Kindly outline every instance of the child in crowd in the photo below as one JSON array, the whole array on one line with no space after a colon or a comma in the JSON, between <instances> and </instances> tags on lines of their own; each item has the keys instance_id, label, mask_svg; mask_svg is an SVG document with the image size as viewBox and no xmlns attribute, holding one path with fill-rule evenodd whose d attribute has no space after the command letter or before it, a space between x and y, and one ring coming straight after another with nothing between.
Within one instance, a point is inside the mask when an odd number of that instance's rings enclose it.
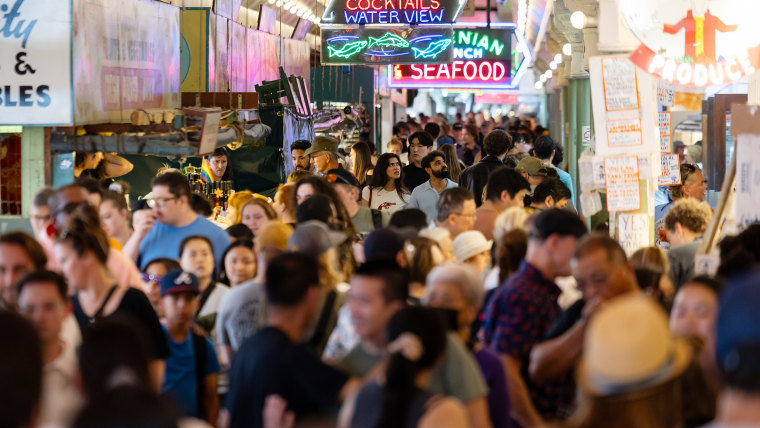
<instances>
[{"instance_id":1,"label":"child in crowd","mask_svg":"<svg viewBox=\"0 0 760 428\"><path fill-rule=\"evenodd\" d=\"M160 308L160 283L164 275L171 271L180 269L180 265L177 261L167 258L159 258L151 261L146 265L142 273L142 278L144 285L144 290L159 318L163 317Z\"/></svg>"},{"instance_id":2,"label":"child in crowd","mask_svg":"<svg viewBox=\"0 0 760 428\"><path fill-rule=\"evenodd\" d=\"M192 328L193 318L199 304L198 297L200 293L198 278L192 273L176 270L165 275L161 281L161 307L165 316L164 330L172 353L166 360L166 370L161 393L174 399L184 416L200 418L209 422L212 426L216 426L219 409L219 401L217 393L217 374L220 369L214 348L210 340L193 332Z\"/></svg>"},{"instance_id":3,"label":"child in crowd","mask_svg":"<svg viewBox=\"0 0 760 428\"><path fill-rule=\"evenodd\" d=\"M215 282L214 254L212 243L205 236L194 235L186 238L181 242L179 252L179 264L184 271L192 273L198 277L201 295L198 309L195 314L196 324L204 330L213 336L216 316L222 297L229 289L226 285Z\"/></svg>"}]
</instances>

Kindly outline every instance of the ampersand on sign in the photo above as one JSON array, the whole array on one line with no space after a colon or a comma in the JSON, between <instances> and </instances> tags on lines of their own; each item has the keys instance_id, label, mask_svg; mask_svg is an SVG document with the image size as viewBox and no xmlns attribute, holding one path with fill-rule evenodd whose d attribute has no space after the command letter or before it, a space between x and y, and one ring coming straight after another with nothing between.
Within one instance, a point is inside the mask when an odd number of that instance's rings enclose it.
<instances>
[{"instance_id":1,"label":"ampersand on sign","mask_svg":"<svg viewBox=\"0 0 760 428\"><path fill-rule=\"evenodd\" d=\"M24 75L28 73L35 74L36 70L31 67L30 65L26 64L24 59L27 55L26 52L19 52L16 56L16 62L15 69L16 73L20 75Z\"/></svg>"}]
</instances>

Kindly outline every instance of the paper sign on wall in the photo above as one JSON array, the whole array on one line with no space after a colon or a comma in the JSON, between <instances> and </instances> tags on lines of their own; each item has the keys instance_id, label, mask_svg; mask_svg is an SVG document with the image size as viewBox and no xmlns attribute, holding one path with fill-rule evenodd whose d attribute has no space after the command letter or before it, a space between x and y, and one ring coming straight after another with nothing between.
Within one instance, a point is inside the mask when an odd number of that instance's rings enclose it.
<instances>
[{"instance_id":1,"label":"paper sign on wall","mask_svg":"<svg viewBox=\"0 0 760 428\"><path fill-rule=\"evenodd\" d=\"M626 253L629 257L640 248L649 247L649 236L650 232L649 221L649 216L646 214L618 214L618 241Z\"/></svg>"},{"instance_id":2,"label":"paper sign on wall","mask_svg":"<svg viewBox=\"0 0 760 428\"><path fill-rule=\"evenodd\" d=\"M595 156L592 161L593 179L595 186L600 189L605 188L606 184L605 171L605 160L603 157Z\"/></svg>"},{"instance_id":3,"label":"paper sign on wall","mask_svg":"<svg viewBox=\"0 0 760 428\"><path fill-rule=\"evenodd\" d=\"M638 110L639 106L639 100L637 86L635 65L627 59L618 57L607 57L602 60L602 64L603 84L605 96L605 111L634 110Z\"/></svg>"},{"instance_id":4,"label":"paper sign on wall","mask_svg":"<svg viewBox=\"0 0 760 428\"><path fill-rule=\"evenodd\" d=\"M639 179L656 179L661 175L660 158L659 153L647 153L638 155L638 159Z\"/></svg>"},{"instance_id":5,"label":"paper sign on wall","mask_svg":"<svg viewBox=\"0 0 760 428\"><path fill-rule=\"evenodd\" d=\"M589 126L582 126L582 142L584 147L588 146L591 142L591 127Z\"/></svg>"},{"instance_id":6,"label":"paper sign on wall","mask_svg":"<svg viewBox=\"0 0 760 428\"><path fill-rule=\"evenodd\" d=\"M660 152L667 153L671 152L671 112L662 112L658 114L658 120L660 136Z\"/></svg>"},{"instance_id":7,"label":"paper sign on wall","mask_svg":"<svg viewBox=\"0 0 760 428\"><path fill-rule=\"evenodd\" d=\"M681 180L678 154L663 154L661 157L661 175L658 179L658 186L672 186L681 184Z\"/></svg>"},{"instance_id":8,"label":"paper sign on wall","mask_svg":"<svg viewBox=\"0 0 760 428\"><path fill-rule=\"evenodd\" d=\"M675 91L672 86L668 84L663 81L660 81L657 88L657 104L668 107L672 107L674 103L674 99Z\"/></svg>"},{"instance_id":9,"label":"paper sign on wall","mask_svg":"<svg viewBox=\"0 0 760 428\"><path fill-rule=\"evenodd\" d=\"M607 204L609 212L631 211L640 209L641 203L640 199L638 158L634 156L626 157L613 157L605 159L605 175L607 195Z\"/></svg>"},{"instance_id":10,"label":"paper sign on wall","mask_svg":"<svg viewBox=\"0 0 760 428\"><path fill-rule=\"evenodd\" d=\"M629 118L629 119L607 120L607 130L608 144L610 148L633 147L640 146L642 142L641 120L638 118Z\"/></svg>"},{"instance_id":11,"label":"paper sign on wall","mask_svg":"<svg viewBox=\"0 0 760 428\"><path fill-rule=\"evenodd\" d=\"M757 196L760 192L760 135L741 134L737 139L736 160L737 158L736 175L736 226L740 231L752 224L760 221L760 200Z\"/></svg>"}]
</instances>

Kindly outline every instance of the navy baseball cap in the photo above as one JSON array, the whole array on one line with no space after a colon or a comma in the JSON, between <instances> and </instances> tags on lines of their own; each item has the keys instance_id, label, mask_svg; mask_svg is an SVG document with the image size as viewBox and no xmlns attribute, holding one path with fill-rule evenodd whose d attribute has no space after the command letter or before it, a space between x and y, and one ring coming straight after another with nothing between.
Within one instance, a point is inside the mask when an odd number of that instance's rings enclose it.
<instances>
[{"instance_id":1,"label":"navy baseball cap","mask_svg":"<svg viewBox=\"0 0 760 428\"><path fill-rule=\"evenodd\" d=\"M445 144L455 144L455 142L453 138L447 135L443 136L438 139L438 146L440 147L444 145Z\"/></svg>"},{"instance_id":2,"label":"navy baseball cap","mask_svg":"<svg viewBox=\"0 0 760 428\"><path fill-rule=\"evenodd\" d=\"M328 171L326 175L328 182L333 183L340 183L350 185L355 187L359 187L361 186L358 180L352 173L347 170L340 168L336 168Z\"/></svg>"},{"instance_id":3,"label":"navy baseball cap","mask_svg":"<svg viewBox=\"0 0 760 428\"><path fill-rule=\"evenodd\" d=\"M189 293L200 294L199 283L197 276L191 273L180 270L175 270L166 274L162 279L160 284L161 298L169 294L184 293Z\"/></svg>"}]
</instances>

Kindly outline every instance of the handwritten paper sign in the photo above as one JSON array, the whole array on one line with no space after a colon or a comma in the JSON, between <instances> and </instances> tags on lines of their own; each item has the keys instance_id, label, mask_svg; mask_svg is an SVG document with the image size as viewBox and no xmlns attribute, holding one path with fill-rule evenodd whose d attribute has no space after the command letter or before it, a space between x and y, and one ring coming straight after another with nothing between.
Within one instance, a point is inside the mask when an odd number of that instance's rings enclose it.
<instances>
[{"instance_id":1,"label":"handwritten paper sign","mask_svg":"<svg viewBox=\"0 0 760 428\"><path fill-rule=\"evenodd\" d=\"M736 224L738 229L742 230L752 224L760 222L760 198L757 197L760 193L760 136L747 134L742 134L738 136L736 154L737 163L736 176Z\"/></svg>"},{"instance_id":2,"label":"handwritten paper sign","mask_svg":"<svg viewBox=\"0 0 760 428\"><path fill-rule=\"evenodd\" d=\"M602 59L603 86L604 86L606 112L633 109L638 111L639 103L635 65L625 58L615 57L611 57Z\"/></svg>"},{"instance_id":3,"label":"handwritten paper sign","mask_svg":"<svg viewBox=\"0 0 760 428\"><path fill-rule=\"evenodd\" d=\"M659 153L646 153L644 154L639 154L638 157L639 179L656 179L661 175L660 158Z\"/></svg>"},{"instance_id":4,"label":"handwritten paper sign","mask_svg":"<svg viewBox=\"0 0 760 428\"><path fill-rule=\"evenodd\" d=\"M661 157L661 175L658 179L658 186L672 186L681 184L681 180L678 155L676 154L663 154Z\"/></svg>"},{"instance_id":5,"label":"handwritten paper sign","mask_svg":"<svg viewBox=\"0 0 760 428\"><path fill-rule=\"evenodd\" d=\"M73 122L73 98L71 80L71 45L72 23L71 2L58 0L14 0L3 1L0 10L0 102L0 125L67 125Z\"/></svg>"},{"instance_id":6,"label":"handwritten paper sign","mask_svg":"<svg viewBox=\"0 0 760 428\"><path fill-rule=\"evenodd\" d=\"M667 153L671 152L671 112L662 112L658 114L658 119L660 135L660 152Z\"/></svg>"},{"instance_id":7,"label":"handwritten paper sign","mask_svg":"<svg viewBox=\"0 0 760 428\"><path fill-rule=\"evenodd\" d=\"M649 247L649 216L646 214L620 214L618 217L618 241L626 253L629 257L640 248Z\"/></svg>"},{"instance_id":8,"label":"handwritten paper sign","mask_svg":"<svg viewBox=\"0 0 760 428\"><path fill-rule=\"evenodd\" d=\"M668 84L662 81L658 84L657 93L657 103L663 106L670 107L674 105L674 100L675 90Z\"/></svg>"},{"instance_id":9,"label":"handwritten paper sign","mask_svg":"<svg viewBox=\"0 0 760 428\"><path fill-rule=\"evenodd\" d=\"M605 159L599 156L595 156L592 161L593 179L594 183L597 188L601 189L605 188L606 184L605 169Z\"/></svg>"},{"instance_id":10,"label":"handwritten paper sign","mask_svg":"<svg viewBox=\"0 0 760 428\"><path fill-rule=\"evenodd\" d=\"M626 157L611 157L605 159L605 176L607 195L607 204L609 212L615 212L636 210L640 209L641 205L639 187L639 176L638 159L635 155Z\"/></svg>"},{"instance_id":11,"label":"handwritten paper sign","mask_svg":"<svg viewBox=\"0 0 760 428\"><path fill-rule=\"evenodd\" d=\"M613 148L624 147L640 146L642 142L641 120L638 118L631 118L627 119L607 120L607 127L608 145Z\"/></svg>"}]
</instances>

